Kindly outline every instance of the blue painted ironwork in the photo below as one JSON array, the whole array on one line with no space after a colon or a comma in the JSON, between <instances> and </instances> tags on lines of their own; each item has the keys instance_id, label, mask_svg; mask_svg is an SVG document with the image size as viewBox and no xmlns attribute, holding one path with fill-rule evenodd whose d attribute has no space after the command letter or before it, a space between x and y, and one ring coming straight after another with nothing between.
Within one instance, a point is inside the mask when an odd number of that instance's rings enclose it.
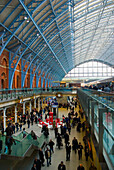
<instances>
[{"instance_id":1,"label":"blue painted ironwork","mask_svg":"<svg viewBox=\"0 0 114 170\"><path fill-rule=\"evenodd\" d=\"M10 78L10 88L9 86L10 90L12 88L13 78L17 65L19 61L22 57L26 51L29 47L30 46L34 43L32 42L35 42L37 38L37 37L32 40L34 41L31 41L29 45L24 49L22 53L19 57L16 64L15 65L14 69Z\"/></svg>"},{"instance_id":2,"label":"blue painted ironwork","mask_svg":"<svg viewBox=\"0 0 114 170\"><path fill-rule=\"evenodd\" d=\"M7 2L8 3L4 5L4 6L0 12L1 13L5 10L3 9L7 9L5 8L10 4L12 0L10 0Z\"/></svg>"},{"instance_id":3,"label":"blue painted ironwork","mask_svg":"<svg viewBox=\"0 0 114 170\"><path fill-rule=\"evenodd\" d=\"M19 0L19 1L28 15L34 24L37 29L40 33L46 43L52 52L55 57L62 68L66 75L66 72L64 68L56 55L51 47L42 33L38 26L34 20L32 16L29 12L27 8L23 2L21 1L23 0Z\"/></svg>"}]
</instances>

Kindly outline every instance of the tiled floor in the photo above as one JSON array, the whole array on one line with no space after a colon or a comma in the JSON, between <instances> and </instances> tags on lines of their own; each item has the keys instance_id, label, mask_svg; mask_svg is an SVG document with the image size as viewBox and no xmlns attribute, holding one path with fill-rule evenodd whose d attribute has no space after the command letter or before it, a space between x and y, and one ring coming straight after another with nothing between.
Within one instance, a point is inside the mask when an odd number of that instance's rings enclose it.
<instances>
[{"instance_id":1,"label":"tiled floor","mask_svg":"<svg viewBox=\"0 0 114 170\"><path fill-rule=\"evenodd\" d=\"M69 170L76 170L79 164L82 163L85 168L85 170L89 170L90 164L91 164L91 160L90 157L88 161L85 160L84 150L83 153L82 160L78 160L78 154L75 154L74 151L71 151L71 159L70 161L66 161L66 154L65 145L59 150L56 146L56 141L54 135L54 131L52 130L50 130L50 133L49 138L53 140L55 143L54 151L55 151L52 155L52 166L51 164L48 168L46 165L46 160L45 162L45 166L41 168L43 169L41 170L57 170L58 165L61 161L62 160L66 166L66 169ZM34 158L38 155L36 152L29 158L27 158L17 165L15 170L18 168L18 170L30 170L32 166ZM74 136L84 145L83 140L84 132L79 133L79 132L76 131L76 128L72 128L70 138L70 143L72 143L72 140ZM93 148L94 163L97 168L97 170L101 170L100 166L96 153L94 146L93 146L92 150ZM41 133L41 129L36 125L34 125L30 127L31 128L26 130L29 132L32 130L39 136ZM67 109L65 109L61 108L60 110L59 108L59 117L61 118L63 114L64 114L66 117L68 113ZM77 110L78 112L78 107L75 111ZM64 145L64 141L63 139L63 143Z\"/></svg>"}]
</instances>

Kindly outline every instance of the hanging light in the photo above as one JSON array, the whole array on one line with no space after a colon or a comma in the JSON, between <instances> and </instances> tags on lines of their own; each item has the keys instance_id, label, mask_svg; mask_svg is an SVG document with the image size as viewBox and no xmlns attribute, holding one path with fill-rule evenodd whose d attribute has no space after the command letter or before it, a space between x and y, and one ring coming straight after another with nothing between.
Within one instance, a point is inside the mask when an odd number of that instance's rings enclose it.
<instances>
[{"instance_id":1,"label":"hanging light","mask_svg":"<svg viewBox=\"0 0 114 170\"><path fill-rule=\"evenodd\" d=\"M25 15L24 19L27 20L27 17Z\"/></svg>"}]
</instances>

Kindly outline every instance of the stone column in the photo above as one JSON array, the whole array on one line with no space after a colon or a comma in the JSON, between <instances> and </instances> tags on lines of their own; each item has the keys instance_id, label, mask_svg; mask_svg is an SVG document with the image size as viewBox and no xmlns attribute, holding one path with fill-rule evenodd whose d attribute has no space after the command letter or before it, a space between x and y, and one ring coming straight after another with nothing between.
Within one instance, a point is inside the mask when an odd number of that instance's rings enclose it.
<instances>
[{"instance_id":1,"label":"stone column","mask_svg":"<svg viewBox=\"0 0 114 170\"><path fill-rule=\"evenodd\" d=\"M99 137L99 161L102 162L103 162L103 130L104 132L103 125L103 112L107 111L106 110L105 108L100 108L98 109L99 121L99 135L98 133Z\"/></svg>"},{"instance_id":2,"label":"stone column","mask_svg":"<svg viewBox=\"0 0 114 170\"><path fill-rule=\"evenodd\" d=\"M25 102L23 102L23 116L25 113Z\"/></svg>"},{"instance_id":3,"label":"stone column","mask_svg":"<svg viewBox=\"0 0 114 170\"><path fill-rule=\"evenodd\" d=\"M15 105L15 123L17 123L17 105Z\"/></svg>"},{"instance_id":4,"label":"stone column","mask_svg":"<svg viewBox=\"0 0 114 170\"><path fill-rule=\"evenodd\" d=\"M38 98L38 113L40 109L40 98Z\"/></svg>"},{"instance_id":5,"label":"stone column","mask_svg":"<svg viewBox=\"0 0 114 170\"><path fill-rule=\"evenodd\" d=\"M34 98L34 108L36 108L36 98Z\"/></svg>"},{"instance_id":6,"label":"stone column","mask_svg":"<svg viewBox=\"0 0 114 170\"><path fill-rule=\"evenodd\" d=\"M30 113L32 110L32 105L31 100L29 101Z\"/></svg>"},{"instance_id":7,"label":"stone column","mask_svg":"<svg viewBox=\"0 0 114 170\"><path fill-rule=\"evenodd\" d=\"M6 116L7 118L6 113L6 108L4 108L3 111L3 118L4 128L4 132L6 128Z\"/></svg>"}]
</instances>

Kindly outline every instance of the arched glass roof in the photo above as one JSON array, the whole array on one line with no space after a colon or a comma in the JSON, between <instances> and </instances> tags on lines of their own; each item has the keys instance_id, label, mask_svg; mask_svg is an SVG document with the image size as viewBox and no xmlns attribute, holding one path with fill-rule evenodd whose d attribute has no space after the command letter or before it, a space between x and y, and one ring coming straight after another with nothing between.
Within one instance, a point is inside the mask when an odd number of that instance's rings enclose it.
<instances>
[{"instance_id":1,"label":"arched glass roof","mask_svg":"<svg viewBox=\"0 0 114 170\"><path fill-rule=\"evenodd\" d=\"M108 63L113 66L114 64L114 37L113 33L114 29L114 14L113 16L114 10L113 1L111 0L85 0L75 4L74 7L74 16L73 14L74 20L74 61L75 65L77 65L84 61L87 61L91 59L96 59L103 62L104 61ZM76 2L78 1L73 1Z\"/></svg>"},{"instance_id":2,"label":"arched glass roof","mask_svg":"<svg viewBox=\"0 0 114 170\"><path fill-rule=\"evenodd\" d=\"M78 65L83 62L96 59L103 62L107 62L110 66L114 66L113 45L114 40L113 37L113 30L114 26L113 19L113 0L48 0L0 0L0 21L1 19L0 28L0 56L5 48L10 52L10 60L9 65L13 71L15 70L19 61L21 60L22 66L22 73L25 69L27 74L28 69L32 70L32 75L38 74L39 70L43 70L41 72L52 73L54 80L61 80L74 66Z\"/></svg>"},{"instance_id":3,"label":"arched glass roof","mask_svg":"<svg viewBox=\"0 0 114 170\"><path fill-rule=\"evenodd\" d=\"M107 78L114 77L114 69L108 65L105 64L97 61L91 61L81 64L78 66L74 68L70 71L68 73L64 78L63 81L68 80L83 80L81 81L90 80L105 79Z\"/></svg>"}]
</instances>

